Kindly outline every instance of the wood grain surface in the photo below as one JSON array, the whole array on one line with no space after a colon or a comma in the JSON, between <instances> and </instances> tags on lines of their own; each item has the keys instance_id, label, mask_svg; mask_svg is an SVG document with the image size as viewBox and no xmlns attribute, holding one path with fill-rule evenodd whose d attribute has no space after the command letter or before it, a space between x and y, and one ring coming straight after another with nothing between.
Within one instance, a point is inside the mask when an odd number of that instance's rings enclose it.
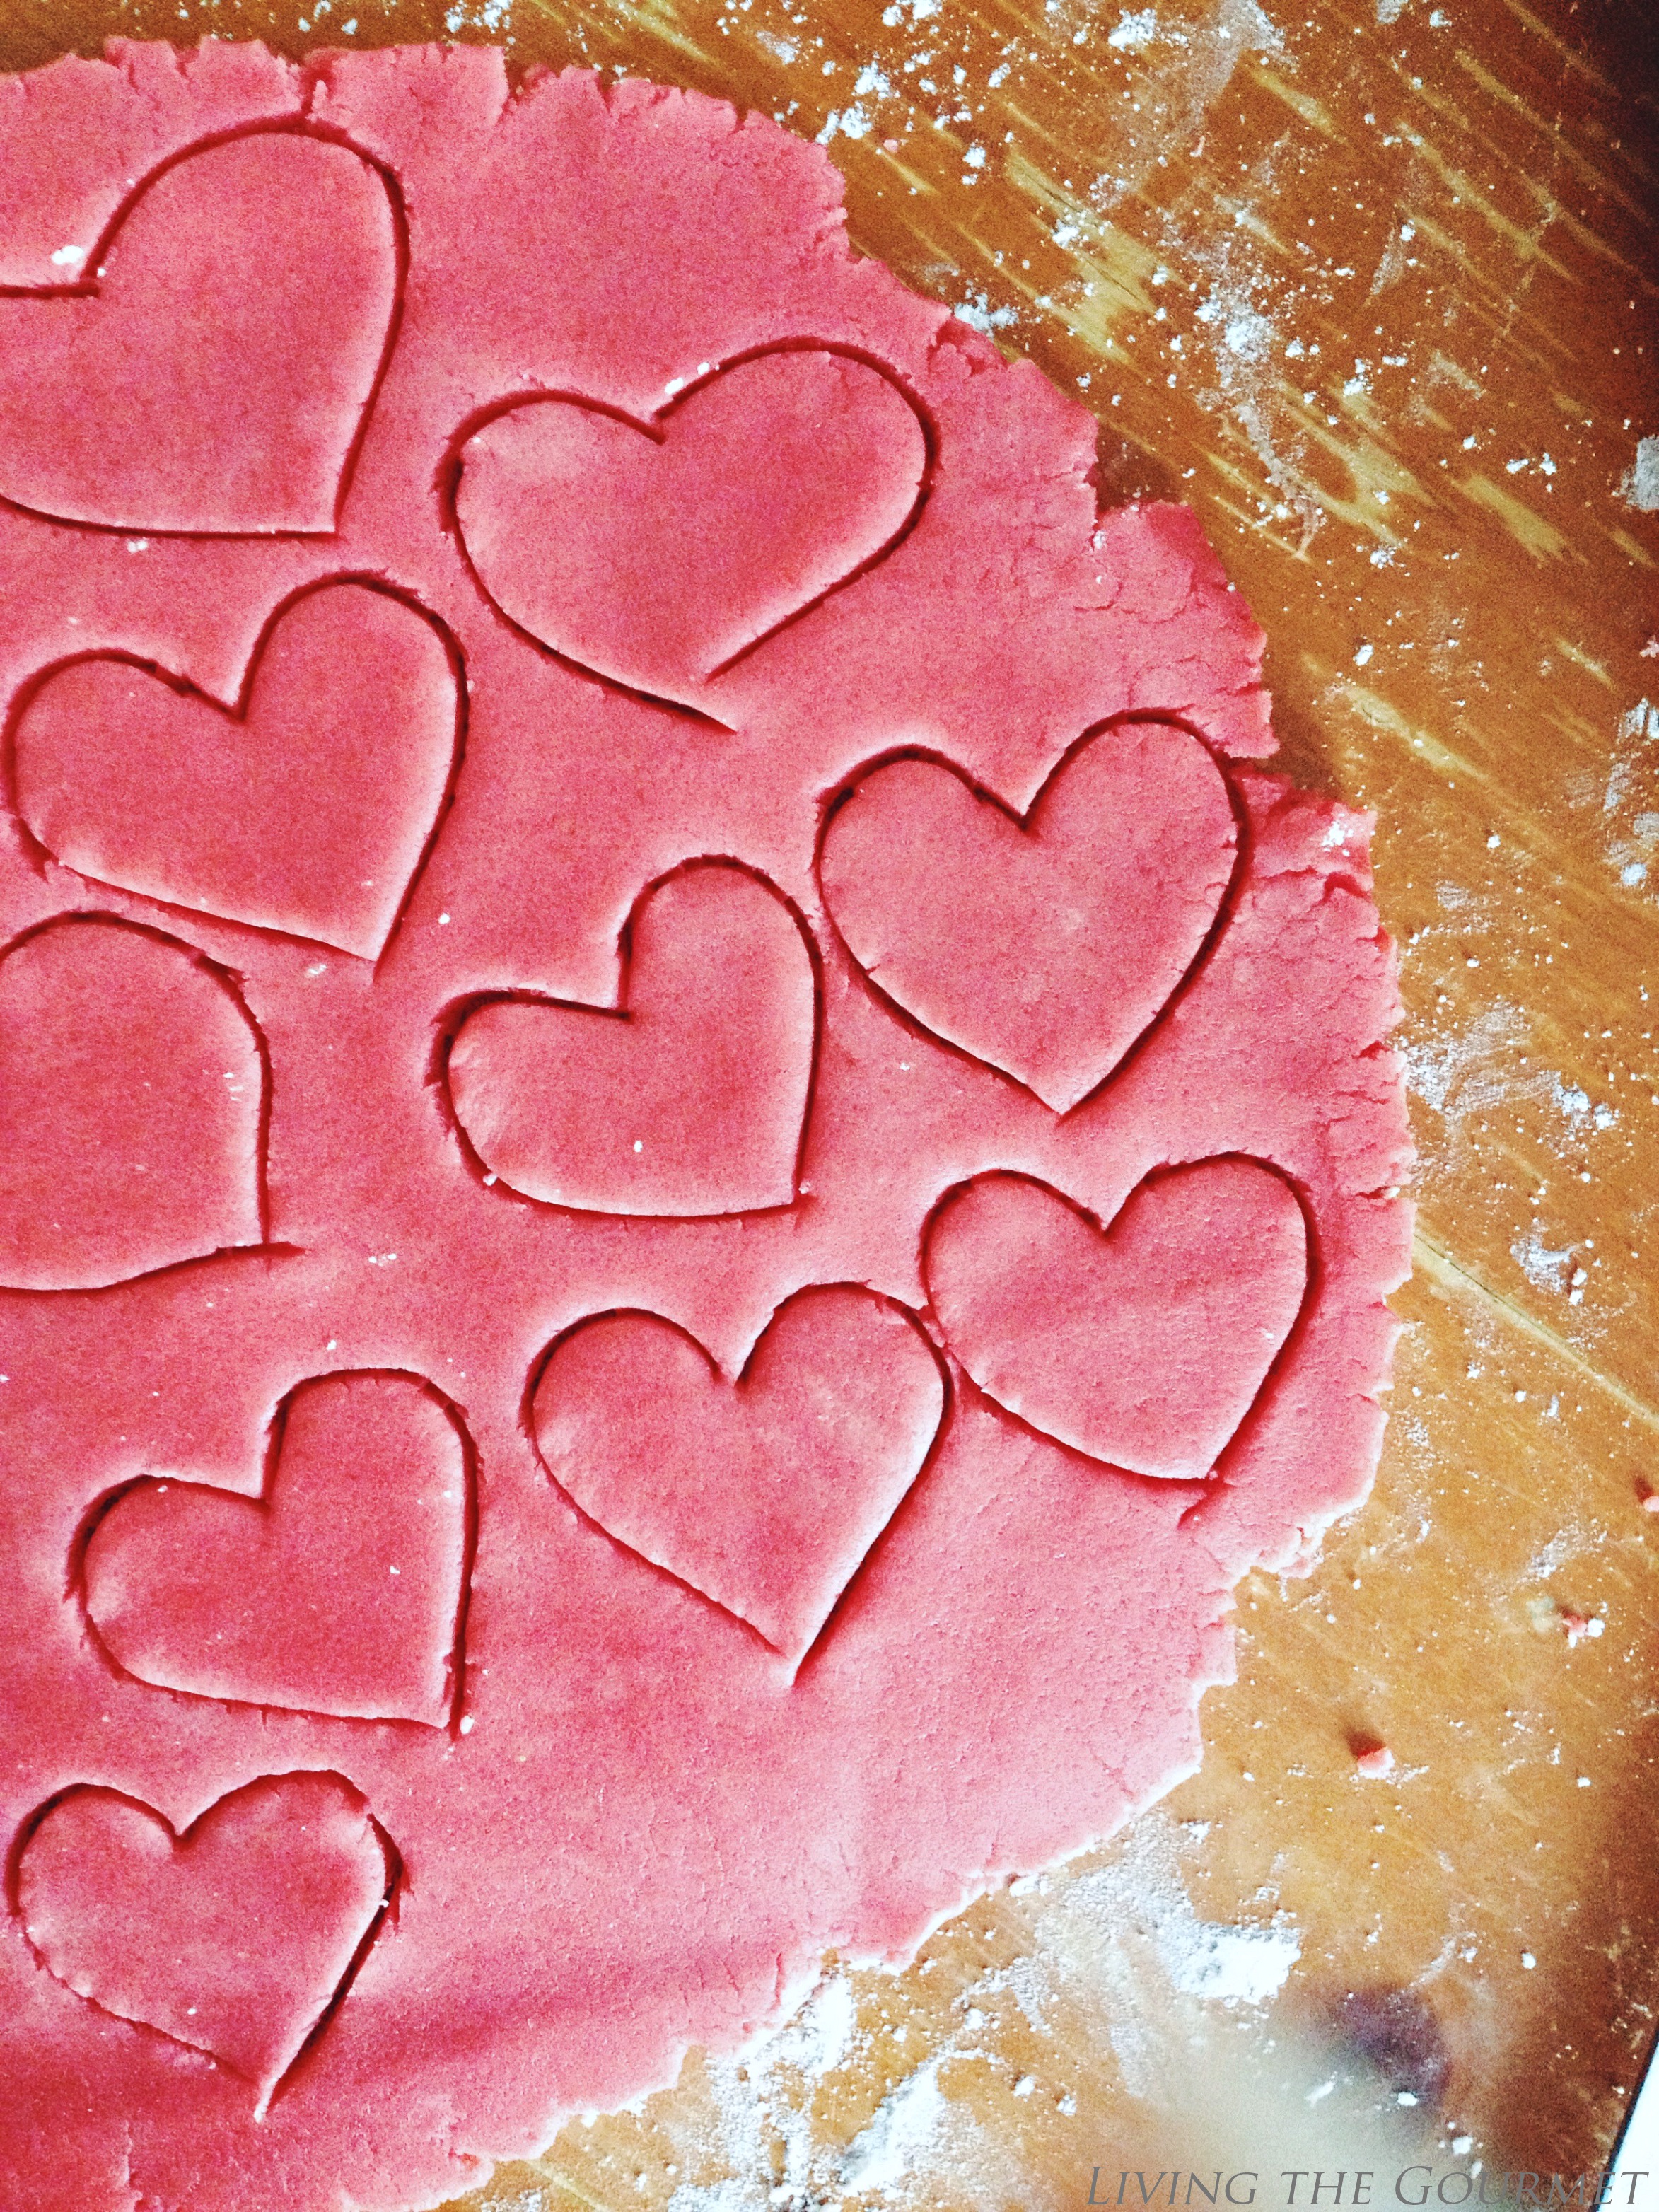
<instances>
[{"instance_id":1,"label":"wood grain surface","mask_svg":"<svg viewBox=\"0 0 1659 2212\"><path fill-rule=\"evenodd\" d=\"M503 42L516 64L577 62L690 85L775 114L825 143L845 174L854 242L992 331L1097 411L1103 500L1147 491L1189 499L1267 629L1283 763L1302 780L1376 810L1380 903L1401 947L1420 1171L1418 1255L1379 1484L1306 1582L1255 1577L1239 1591L1239 1680L1204 1704L1204 1768L1109 1850L964 1912L905 1974L836 1974L803 2030L744 2064L689 2057L680 2084L633 2113L569 2125L542 2160L503 2169L467 2206L728 2212L829 2204L1079 2206L1130 2172L1258 2171L1261 2206L1286 2203L1285 2172L1316 2169L1393 2203L1398 2172L1581 2175L1607 2155L1659 2007L1658 1519L1642 1501L1659 1476L1659 457L1653 353L1659 20L1642 0L317 0L314 9L218 0L0 0L0 67L29 67L107 35L263 37L284 52L449 36ZM1355 1752L1387 1743L1394 1771L1367 1779Z\"/></svg>"}]
</instances>

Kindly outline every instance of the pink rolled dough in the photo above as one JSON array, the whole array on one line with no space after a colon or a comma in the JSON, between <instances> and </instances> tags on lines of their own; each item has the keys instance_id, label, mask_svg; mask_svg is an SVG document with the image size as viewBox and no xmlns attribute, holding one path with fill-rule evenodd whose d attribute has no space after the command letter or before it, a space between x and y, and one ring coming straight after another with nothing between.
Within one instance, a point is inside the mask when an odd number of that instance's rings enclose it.
<instances>
[{"instance_id":1,"label":"pink rolled dough","mask_svg":"<svg viewBox=\"0 0 1659 2212\"><path fill-rule=\"evenodd\" d=\"M1200 1692L1230 1672L1229 1593L1252 1565L1291 1566L1370 1483L1408 1229L1392 953L1370 898L1366 820L1251 768L1272 749L1257 629L1184 510L1096 508L1091 417L846 244L836 173L821 151L707 99L572 72L509 84L484 48L315 56L125 46L0 86L0 690L13 750L0 848L0 1546L9 1566L1 1820L14 1872L0 1960L0 2201L50 2212L427 2206L673 2072L688 2043L730 2046L785 2008L825 1948L896 1960L973 1893L1106 1835L1195 1762Z\"/></svg>"}]
</instances>

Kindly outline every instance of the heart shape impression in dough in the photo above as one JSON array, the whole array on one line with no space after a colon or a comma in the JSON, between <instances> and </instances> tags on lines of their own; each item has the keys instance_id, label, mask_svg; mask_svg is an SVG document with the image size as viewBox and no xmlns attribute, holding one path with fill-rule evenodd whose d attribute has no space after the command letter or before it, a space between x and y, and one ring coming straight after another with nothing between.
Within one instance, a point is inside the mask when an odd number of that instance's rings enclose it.
<instances>
[{"instance_id":1,"label":"heart shape impression in dough","mask_svg":"<svg viewBox=\"0 0 1659 2212\"><path fill-rule=\"evenodd\" d=\"M1171 726L1133 723L1088 737L1053 772L1024 818L940 761L900 757L865 774L829 817L820 860L824 898L845 944L877 988L934 1035L1014 1077L1058 1113L1074 1106L1102 1082L1171 997L1204 945L1234 875L1238 830L1224 775L1200 740Z\"/></svg>"},{"instance_id":2,"label":"heart shape impression in dough","mask_svg":"<svg viewBox=\"0 0 1659 2212\"><path fill-rule=\"evenodd\" d=\"M1226 1157L1158 1172L1138 1185L1107 1227L1050 1187L1024 1176L996 1172L957 1188L937 1209L926 1238L924 1264L930 1299L951 1348L981 1390L1030 1426L1091 1457L1146 1476L1203 1479L1253 1403L1298 1313L1308 1282L1308 1237L1301 1206L1285 1180L1262 1164Z\"/></svg>"},{"instance_id":3,"label":"heart shape impression in dough","mask_svg":"<svg viewBox=\"0 0 1659 2212\"><path fill-rule=\"evenodd\" d=\"M133 530L249 534L333 532L343 479L386 351L398 286L398 236L387 189L373 166L346 148L300 133L261 131L180 158L141 187L72 292L0 298L0 496L52 519Z\"/></svg>"},{"instance_id":4,"label":"heart shape impression in dough","mask_svg":"<svg viewBox=\"0 0 1659 2212\"><path fill-rule=\"evenodd\" d=\"M454 502L467 553L485 592L514 623L567 659L648 695L691 701L723 666L887 550L915 513L927 466L927 441L918 415L892 380L861 362L821 349L768 352L717 372L643 422L574 398L532 399L493 417L465 446Z\"/></svg>"},{"instance_id":5,"label":"heart shape impression in dough","mask_svg":"<svg viewBox=\"0 0 1659 2212\"><path fill-rule=\"evenodd\" d=\"M356 1791L332 1773L298 1772L261 1778L221 1798L179 1834L151 1808L104 1787L72 1789L39 1816L20 1855L15 1889L27 1939L52 1977L108 2014L154 2028L174 2041L210 2053L257 2088L262 2106L347 1980L396 1879L396 1858Z\"/></svg>"},{"instance_id":6,"label":"heart shape impression in dough","mask_svg":"<svg viewBox=\"0 0 1659 2212\"><path fill-rule=\"evenodd\" d=\"M532 1413L538 1449L556 1481L613 1537L747 1621L787 1660L804 1657L851 1576L889 1521L926 1459L944 1415L945 1388L939 1359L914 1316L885 1298L857 1285L838 1285L804 1289L776 1310L735 1382L728 1382L701 1345L674 1324L647 1312L609 1314L580 1323L556 1344L536 1382Z\"/></svg>"},{"instance_id":7,"label":"heart shape impression in dough","mask_svg":"<svg viewBox=\"0 0 1659 2212\"><path fill-rule=\"evenodd\" d=\"M93 1526L85 1549L82 1579L87 1614L110 1655L125 1672L146 1682L202 1696L337 1716L446 1724L454 1700L458 1637L468 1547L468 1449L458 1419L428 1386L406 1375L360 1371L313 1379L289 1395L272 1425L265 1495L256 1500L178 1479L144 1480L119 1493Z\"/></svg>"},{"instance_id":8,"label":"heart shape impression in dough","mask_svg":"<svg viewBox=\"0 0 1659 2212\"><path fill-rule=\"evenodd\" d=\"M107 915L62 916L19 938L0 959L0 1286L34 1291L99 1288L222 1250L263 1243L260 1198L264 1066L253 1021L221 972L176 939Z\"/></svg>"},{"instance_id":9,"label":"heart shape impression in dough","mask_svg":"<svg viewBox=\"0 0 1659 2212\"><path fill-rule=\"evenodd\" d=\"M15 726L15 772L18 811L52 856L82 874L167 902L319 941L368 959L380 952L420 863L451 774L458 739L458 686L447 646L432 623L388 591L347 581L307 591L277 614L255 653L240 704L232 708L125 657L94 654L53 669L35 687Z\"/></svg>"},{"instance_id":10,"label":"heart shape impression in dough","mask_svg":"<svg viewBox=\"0 0 1659 2212\"><path fill-rule=\"evenodd\" d=\"M647 888L623 933L622 1001L615 1010L521 996L489 998L464 1018L448 1053L446 1077L457 1122L484 1166L516 1192L552 1205L629 1216L708 1217L790 1205L814 1056L817 988L804 927L775 889L733 862L693 863Z\"/></svg>"}]
</instances>

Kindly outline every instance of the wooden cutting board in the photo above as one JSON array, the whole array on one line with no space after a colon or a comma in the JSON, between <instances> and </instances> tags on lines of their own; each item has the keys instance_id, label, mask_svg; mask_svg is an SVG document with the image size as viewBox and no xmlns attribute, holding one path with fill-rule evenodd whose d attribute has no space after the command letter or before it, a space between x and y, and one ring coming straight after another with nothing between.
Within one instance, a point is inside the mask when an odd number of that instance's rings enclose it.
<instances>
[{"instance_id":1,"label":"wooden cutting board","mask_svg":"<svg viewBox=\"0 0 1659 2212\"><path fill-rule=\"evenodd\" d=\"M1127 9L1117 0L647 0L606 8L577 0L0 0L0 68L27 68L108 35L264 37L285 52L450 36L506 42L514 63L582 64L688 84L774 113L824 143L846 175L853 240L1081 395L1099 416L1102 494L1188 499L1267 629L1283 763L1301 780L1377 810L1380 903L1401 950L1420 1168L1418 1257L1377 1491L1301 1583L1256 1577L1239 1592L1239 1681L1205 1701L1203 1770L1093 1861L965 1912L908 1973L839 1979L792 2047L742 2069L690 2057L680 2086L635 2114L568 2127L544 2160L503 2170L471 2205L724 2208L875 2201L965 2207L1134 2203L1161 2173L1257 2172L1258 2203L1354 2200L1360 2170L1376 2203L1474 2169L1580 2175L1607 2154L1659 2004L1659 1851L1655 1851L1659 1522L1642 1504L1659 1449L1659 441L1654 356L1659 19L1620 0L1200 0ZM1388 1744L1393 1773L1361 1776L1355 1752Z\"/></svg>"}]
</instances>

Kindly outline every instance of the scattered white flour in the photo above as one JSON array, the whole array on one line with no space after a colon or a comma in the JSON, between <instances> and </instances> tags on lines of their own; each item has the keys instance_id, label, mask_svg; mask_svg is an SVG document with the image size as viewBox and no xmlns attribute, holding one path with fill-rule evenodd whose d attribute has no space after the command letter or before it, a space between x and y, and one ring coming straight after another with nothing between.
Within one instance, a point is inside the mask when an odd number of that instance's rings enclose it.
<instances>
[{"instance_id":1,"label":"scattered white flour","mask_svg":"<svg viewBox=\"0 0 1659 2212\"><path fill-rule=\"evenodd\" d=\"M1126 14L1107 40L1108 45L1139 52L1155 46L1169 48L1169 58L1148 71L1140 98L1160 118L1157 132L1128 139L1119 155L1121 168L1098 175L1087 191L1088 202L1101 216L1108 216L1126 198L1141 190L1156 171L1160 149L1190 143L1202 131L1208 111L1226 89L1237 68L1251 53L1282 53L1284 36L1255 0L1223 0L1209 22L1174 20L1161 24L1152 9ZM1184 241L1172 235L1171 244L1176 252L1183 252Z\"/></svg>"},{"instance_id":2,"label":"scattered white flour","mask_svg":"<svg viewBox=\"0 0 1659 2212\"><path fill-rule=\"evenodd\" d=\"M670 2212L769 2212L806 2196L824 2173L825 2154L815 2150L811 2107L818 2083L859 2053L857 1996L851 1978L838 1972L823 1979L788 2024L739 2055L703 2061L703 2084L713 2106L712 2141L685 2144L680 2162L696 2166L715 2164L726 2171L713 2180L686 2179L679 2184L670 2201Z\"/></svg>"},{"instance_id":3,"label":"scattered white flour","mask_svg":"<svg viewBox=\"0 0 1659 2212\"><path fill-rule=\"evenodd\" d=\"M986 2014L971 2008L962 2033L939 2041L891 2086L874 2112L843 2147L824 2143L813 2124L812 2099L818 2086L868 2049L857 2025L857 1991L850 1976L829 1977L792 2022L738 2057L702 2062L702 2084L712 2103L712 2128L676 2146L680 2163L702 2174L711 2164L726 2170L715 2178L683 2179L670 2201L669 2212L807 2212L807 2208L842 2204L851 2193L889 2202L906 2201L914 2185L930 2176L947 2176L951 2203L966 2212L1002 2212L1016 2203L1037 2211L1014 2158L941 2084L941 2069L958 2057L988 2061L978 2032Z\"/></svg>"},{"instance_id":4,"label":"scattered white flour","mask_svg":"<svg viewBox=\"0 0 1659 2212\"><path fill-rule=\"evenodd\" d=\"M1158 32L1155 11L1148 9L1123 15L1116 27L1108 36L1107 45L1115 49L1139 52L1152 43Z\"/></svg>"},{"instance_id":5,"label":"scattered white flour","mask_svg":"<svg viewBox=\"0 0 1659 2212\"><path fill-rule=\"evenodd\" d=\"M793 2068L814 2084L839 2066L850 2053L857 2034L857 2002L851 1979L842 1973L825 1979L793 2019L770 2040L767 2054L769 2063Z\"/></svg>"},{"instance_id":6,"label":"scattered white flour","mask_svg":"<svg viewBox=\"0 0 1659 2212\"><path fill-rule=\"evenodd\" d=\"M1198 312L1199 320L1220 319L1222 342L1229 353L1242 360L1254 362L1266 359L1271 347L1273 328L1267 318L1248 304L1235 303L1230 312L1220 312L1225 305L1212 295L1207 317L1202 307Z\"/></svg>"},{"instance_id":7,"label":"scattered white flour","mask_svg":"<svg viewBox=\"0 0 1659 2212\"><path fill-rule=\"evenodd\" d=\"M1059 2177L1101 2151L1052 2130L1076 2118L1081 2088L1107 2089L1113 2099L1113 2159L1148 2164L1178 2137L1189 2164L1336 2166L1356 2156L1380 2172L1435 2154L1452 2116L1421 2110L1352 2044L1339 2018L1322 2028L1274 2005L1302 1953L1299 1933L1264 1886L1252 1917L1238 1924L1204 1919L1188 1890L1187 1869L1209 1831L1154 1808L1092 1861L1021 1878L932 1949L921 1971L932 1998L915 2006L882 1969L830 1972L787 2025L726 2059L692 2054L677 2094L657 2115L676 2185L667 2212L1072 2212L1077 2191ZM1545 1580L1585 1541L1575 1528L1533 1561L1528 1577ZM1034 2071L1011 2057L1036 2029L1048 2055ZM996 2118L1003 2098L1021 2118L1013 2128ZM545 2212L534 2191L512 2212Z\"/></svg>"},{"instance_id":8,"label":"scattered white flour","mask_svg":"<svg viewBox=\"0 0 1659 2212\"><path fill-rule=\"evenodd\" d=\"M1168 2030L1158 2019L1170 1996L1228 2006L1263 2004L1278 1994L1300 1954L1300 1935L1285 1922L1242 1927L1202 1921L1191 1904L1179 1867L1182 1832L1156 1812L1136 1822L1110 1863L1076 1877L1051 1877L1050 1896L1033 1925L1034 1948L1012 1993L1032 2025L1050 2025L1056 2008L1078 2008L1108 2023L1107 2035L1127 2089L1137 2098L1157 2098L1167 2080Z\"/></svg>"},{"instance_id":9,"label":"scattered white flour","mask_svg":"<svg viewBox=\"0 0 1659 2212\"><path fill-rule=\"evenodd\" d=\"M1619 718L1613 755L1599 801L1607 834L1603 853L1625 890L1638 890L1647 885L1659 842L1659 708L1644 697ZM1659 510L1659 438L1643 441L1655 449L1655 507ZM1589 796L1574 792L1574 798L1583 804Z\"/></svg>"},{"instance_id":10,"label":"scattered white flour","mask_svg":"<svg viewBox=\"0 0 1659 2212\"><path fill-rule=\"evenodd\" d=\"M1513 1243L1510 1249L1534 1288L1559 1294L1567 1291L1575 1264L1575 1250L1571 1245L1557 1249L1548 1249L1539 1227L1534 1224L1525 1236Z\"/></svg>"},{"instance_id":11,"label":"scattered white flour","mask_svg":"<svg viewBox=\"0 0 1659 2212\"><path fill-rule=\"evenodd\" d=\"M1537 1066L1524 1048L1530 1038L1530 1024L1519 1006L1499 1000L1458 1031L1408 1037L1401 1045L1408 1089L1443 1119L1444 1142L1437 1146L1430 1132L1423 1132L1422 1155L1426 1168L1455 1167L1466 1158L1473 1143L1470 1124L1525 1101L1547 1107L1559 1118L1559 1136L1564 1146L1573 1149L1618 1126L1618 1110L1556 1072ZM1519 1245L1514 1254L1533 1280L1532 1267L1548 1267L1528 1243L1525 1258Z\"/></svg>"},{"instance_id":12,"label":"scattered white flour","mask_svg":"<svg viewBox=\"0 0 1659 2212\"><path fill-rule=\"evenodd\" d=\"M1559 1532L1528 1562L1519 1578L1523 1581L1541 1580L1553 1577L1581 1547L1566 1532Z\"/></svg>"},{"instance_id":13,"label":"scattered white flour","mask_svg":"<svg viewBox=\"0 0 1659 2212\"><path fill-rule=\"evenodd\" d=\"M1291 1929L1240 1928L1194 1922L1187 1953L1171 1970L1173 1985L1186 1994L1224 2002L1261 2004L1276 1996L1301 1954L1300 1937Z\"/></svg>"},{"instance_id":14,"label":"scattered white flour","mask_svg":"<svg viewBox=\"0 0 1659 2212\"><path fill-rule=\"evenodd\" d=\"M1232 213L1232 223L1189 235L1185 217L1166 220L1164 243L1170 261L1183 265L1203 292L1194 318L1206 336L1214 385L1199 394L1201 405L1224 410L1246 439L1261 469L1266 486L1257 502L1259 520L1294 523L1302 552L1333 514L1359 524L1389 551L1397 540L1383 514L1398 472L1368 446L1346 456L1358 485L1382 491L1384 501L1335 497L1328 488L1328 440L1311 428L1310 411L1329 381L1316 341L1310 345L1286 319L1296 311L1277 265L1269 265L1247 220L1249 210L1272 196L1279 149L1270 147L1217 209ZM1209 82L1197 86L1206 110L1228 82L1236 61L1252 52L1274 59L1285 52L1283 36L1259 7L1222 6ZM1324 429L1342 428L1341 416L1328 416ZM1202 114L1188 117L1188 128L1201 128Z\"/></svg>"},{"instance_id":15,"label":"scattered white flour","mask_svg":"<svg viewBox=\"0 0 1659 2212\"><path fill-rule=\"evenodd\" d=\"M452 36L468 30L482 30L495 37L501 37L504 43L510 46L514 41L509 34L512 0L475 0L470 7L465 0L458 0L458 3L448 8L444 19L446 27Z\"/></svg>"},{"instance_id":16,"label":"scattered white flour","mask_svg":"<svg viewBox=\"0 0 1659 2212\"><path fill-rule=\"evenodd\" d=\"M1261 2003L1277 1995L1301 1953L1298 1932L1282 1921L1264 1926L1238 1926L1201 1920L1193 1906L1180 1874L1176 1831L1166 1821L1148 1818L1133 1831L1127 1848L1114 1864L1074 1879L1037 1923L1038 1954L1063 1972L1066 1960L1099 1960L1102 1948L1121 1942L1126 1934L1149 1939L1170 1987L1184 1994L1224 2002Z\"/></svg>"},{"instance_id":17,"label":"scattered white flour","mask_svg":"<svg viewBox=\"0 0 1659 2212\"><path fill-rule=\"evenodd\" d=\"M1627 503L1642 513L1659 512L1659 436L1646 436L1638 440L1635 458L1620 481L1620 492Z\"/></svg>"},{"instance_id":18,"label":"scattered white flour","mask_svg":"<svg viewBox=\"0 0 1659 2212\"><path fill-rule=\"evenodd\" d=\"M878 2204L950 2204L955 2212L1042 2212L1048 2193L1006 2142L976 2119L963 2097L968 2081L982 2087L987 2074L1029 2107L1044 2093L1060 2112L1076 2107L1069 2091L1018 2070L998 2047L1007 2028L1060 2027L1061 2047L1115 2056L1125 2089L1139 2100L1166 2097L1176 2045L1184 2049L1197 2022L1243 2022L1275 1998L1300 1954L1300 1936L1281 1916L1243 1926L1205 1921L1192 1906L1181 1863L1200 1834L1154 1811L1136 1822L1106 1863L1074 1875L1062 1869L1015 1883L1025 1948L1009 1966L988 1967L955 1990L950 2031L916 2036L913 2060L848 2141L826 2145L812 2116L816 2092L842 2069L869 2059L870 2037L859 2025L860 1995L881 2008L884 1976L830 1974L787 2026L734 2057L700 2062L711 2121L693 2137L677 2120L675 2154L682 2172L669 2212L794 2212L869 2198ZM911 2024L899 2030L897 2048L910 2050ZM883 2047L896 2048L890 2024Z\"/></svg>"},{"instance_id":19,"label":"scattered white flour","mask_svg":"<svg viewBox=\"0 0 1659 2212\"><path fill-rule=\"evenodd\" d=\"M860 105L855 104L842 111L832 110L817 139L817 143L827 146L838 135L854 140L864 137L872 129L872 120Z\"/></svg>"},{"instance_id":20,"label":"scattered white flour","mask_svg":"<svg viewBox=\"0 0 1659 2212\"><path fill-rule=\"evenodd\" d=\"M953 312L957 319L985 334L1015 324L1018 320L1018 311L1009 305L992 308L984 291L956 306Z\"/></svg>"},{"instance_id":21,"label":"scattered white flour","mask_svg":"<svg viewBox=\"0 0 1659 2212\"><path fill-rule=\"evenodd\" d=\"M1574 1559L1598 1552L1605 1544L1608 1533L1604 1524L1594 1521L1587 1525L1574 1522L1559 1531L1531 1558L1516 1579L1520 1583L1550 1581ZM1553 1616L1550 1626L1559 1625Z\"/></svg>"},{"instance_id":22,"label":"scattered white flour","mask_svg":"<svg viewBox=\"0 0 1659 2212\"><path fill-rule=\"evenodd\" d=\"M1518 1073L1511 1063L1528 1033L1528 1019L1518 1007L1500 1001L1482 1013L1460 1034L1408 1041L1403 1047L1409 1089L1443 1116L1492 1108L1514 1095Z\"/></svg>"},{"instance_id":23,"label":"scattered white flour","mask_svg":"<svg viewBox=\"0 0 1659 2212\"><path fill-rule=\"evenodd\" d=\"M852 2191L880 2190L890 2192L907 2178L920 2157L938 2136L945 2117L945 2102L939 2086L939 2057L936 2056L904 2080L882 2102L874 2117L842 2154L838 2178L842 2187Z\"/></svg>"}]
</instances>

